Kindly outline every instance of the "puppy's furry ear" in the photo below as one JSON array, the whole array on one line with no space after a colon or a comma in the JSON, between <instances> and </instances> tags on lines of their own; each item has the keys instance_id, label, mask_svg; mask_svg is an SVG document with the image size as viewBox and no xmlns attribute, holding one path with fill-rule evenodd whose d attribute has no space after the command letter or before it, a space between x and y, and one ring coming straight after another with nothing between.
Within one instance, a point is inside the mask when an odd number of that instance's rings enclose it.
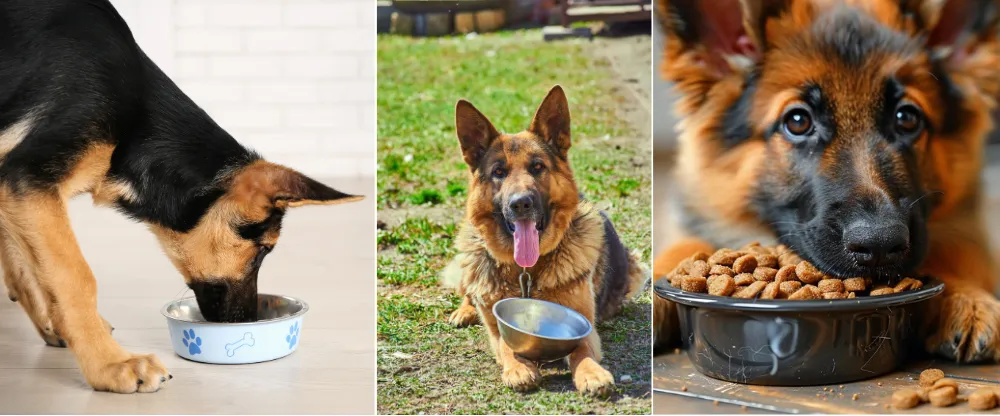
<instances>
[{"instance_id":1,"label":"puppy's furry ear","mask_svg":"<svg viewBox=\"0 0 1000 416\"><path fill-rule=\"evenodd\" d=\"M799 30L796 26L802 24L811 13L811 4L805 1L776 0L657 0L656 17L665 33L664 54L660 68L663 78L673 82L682 97L678 107L681 113L687 113L699 106L710 89L725 78L736 77L741 81L761 60L765 51L783 36L794 33ZM790 15L792 19L786 19L784 15Z\"/></svg>"},{"instance_id":2,"label":"puppy's furry ear","mask_svg":"<svg viewBox=\"0 0 1000 416\"><path fill-rule=\"evenodd\" d=\"M1000 0L907 0L902 2L901 9L904 15L914 16L918 30L927 36L926 46L931 52L931 56L942 63L944 68L955 77L968 77L990 97L997 97L1000 91L1000 55Z\"/></svg>"},{"instance_id":3,"label":"puppy's furry ear","mask_svg":"<svg viewBox=\"0 0 1000 416\"><path fill-rule=\"evenodd\" d=\"M485 154L493 140L500 134L490 121L477 109L469 102L461 99L456 106L456 131L463 154L464 159L471 171L475 171L479 164L480 160Z\"/></svg>"},{"instance_id":4,"label":"puppy's furry ear","mask_svg":"<svg viewBox=\"0 0 1000 416\"><path fill-rule=\"evenodd\" d=\"M561 86L557 85L551 89L543 100L536 112L528 130L542 138L558 149L562 158L566 160L571 144L570 122L571 120L567 98Z\"/></svg>"},{"instance_id":5,"label":"puppy's furry ear","mask_svg":"<svg viewBox=\"0 0 1000 416\"><path fill-rule=\"evenodd\" d=\"M230 192L243 201L261 206L271 206L281 209L306 205L330 205L363 200L363 196L352 195L344 193L329 187L292 169L279 165L263 161L257 161L242 170L233 178Z\"/></svg>"}]
</instances>

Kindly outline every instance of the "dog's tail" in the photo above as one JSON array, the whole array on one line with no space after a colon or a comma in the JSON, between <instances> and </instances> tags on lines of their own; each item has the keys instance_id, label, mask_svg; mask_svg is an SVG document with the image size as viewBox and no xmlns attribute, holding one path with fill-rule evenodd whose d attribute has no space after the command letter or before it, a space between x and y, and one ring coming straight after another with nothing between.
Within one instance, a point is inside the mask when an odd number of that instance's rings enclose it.
<instances>
[{"instance_id":1,"label":"dog's tail","mask_svg":"<svg viewBox=\"0 0 1000 416\"><path fill-rule=\"evenodd\" d=\"M649 267L642 260L642 254L640 250L633 250L629 255L628 282L629 288L627 297L632 300L636 300L649 292L652 282L652 276Z\"/></svg>"}]
</instances>

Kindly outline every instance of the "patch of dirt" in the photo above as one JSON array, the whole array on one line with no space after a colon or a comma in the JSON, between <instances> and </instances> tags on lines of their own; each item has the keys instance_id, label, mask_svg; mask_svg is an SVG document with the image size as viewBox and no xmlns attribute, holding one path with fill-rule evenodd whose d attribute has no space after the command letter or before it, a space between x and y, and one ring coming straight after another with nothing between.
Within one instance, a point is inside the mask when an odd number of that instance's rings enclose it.
<instances>
[{"instance_id":1,"label":"patch of dirt","mask_svg":"<svg viewBox=\"0 0 1000 416\"><path fill-rule=\"evenodd\" d=\"M454 207L446 205L422 205L420 206L409 206L405 208L389 209L380 209L377 214L378 220L384 223L389 227L393 227L402 223L408 218L426 218L433 222L444 223L459 222L463 214L460 210L456 211Z\"/></svg>"},{"instance_id":2,"label":"patch of dirt","mask_svg":"<svg viewBox=\"0 0 1000 416\"><path fill-rule=\"evenodd\" d=\"M589 46L591 53L606 60L611 66L613 71L617 76L613 81L614 89L628 95L631 99L621 102L618 108L618 115L628 121L635 131L639 133L637 139L648 145L650 144L652 119L651 114L652 56L652 43L651 36L647 33L623 37L597 37ZM616 30L613 25L611 31Z\"/></svg>"}]
</instances>

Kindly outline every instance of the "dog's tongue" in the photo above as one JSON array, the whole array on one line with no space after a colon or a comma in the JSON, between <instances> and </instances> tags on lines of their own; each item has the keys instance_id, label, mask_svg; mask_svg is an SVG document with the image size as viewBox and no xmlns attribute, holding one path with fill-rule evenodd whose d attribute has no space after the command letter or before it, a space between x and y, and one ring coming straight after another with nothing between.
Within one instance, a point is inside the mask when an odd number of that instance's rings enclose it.
<instances>
[{"instance_id":1,"label":"dog's tongue","mask_svg":"<svg viewBox=\"0 0 1000 416\"><path fill-rule=\"evenodd\" d=\"M539 258L539 237L535 222L526 220L514 221L514 257L515 261L519 266L526 267L533 267Z\"/></svg>"}]
</instances>

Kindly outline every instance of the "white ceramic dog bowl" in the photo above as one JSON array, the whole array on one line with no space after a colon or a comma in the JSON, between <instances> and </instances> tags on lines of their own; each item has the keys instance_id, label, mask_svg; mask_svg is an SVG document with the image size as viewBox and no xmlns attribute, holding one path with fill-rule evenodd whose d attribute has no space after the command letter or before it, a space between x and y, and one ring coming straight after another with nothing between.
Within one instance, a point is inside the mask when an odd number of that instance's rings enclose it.
<instances>
[{"instance_id":1,"label":"white ceramic dog bowl","mask_svg":"<svg viewBox=\"0 0 1000 416\"><path fill-rule=\"evenodd\" d=\"M216 364L245 364L274 360L291 354L300 344L303 318L309 306L300 300L280 295L258 294L258 322L220 323L206 321L200 312L195 298L185 298L165 304L161 312L167 319L173 348L178 355L188 360Z\"/></svg>"}]
</instances>

